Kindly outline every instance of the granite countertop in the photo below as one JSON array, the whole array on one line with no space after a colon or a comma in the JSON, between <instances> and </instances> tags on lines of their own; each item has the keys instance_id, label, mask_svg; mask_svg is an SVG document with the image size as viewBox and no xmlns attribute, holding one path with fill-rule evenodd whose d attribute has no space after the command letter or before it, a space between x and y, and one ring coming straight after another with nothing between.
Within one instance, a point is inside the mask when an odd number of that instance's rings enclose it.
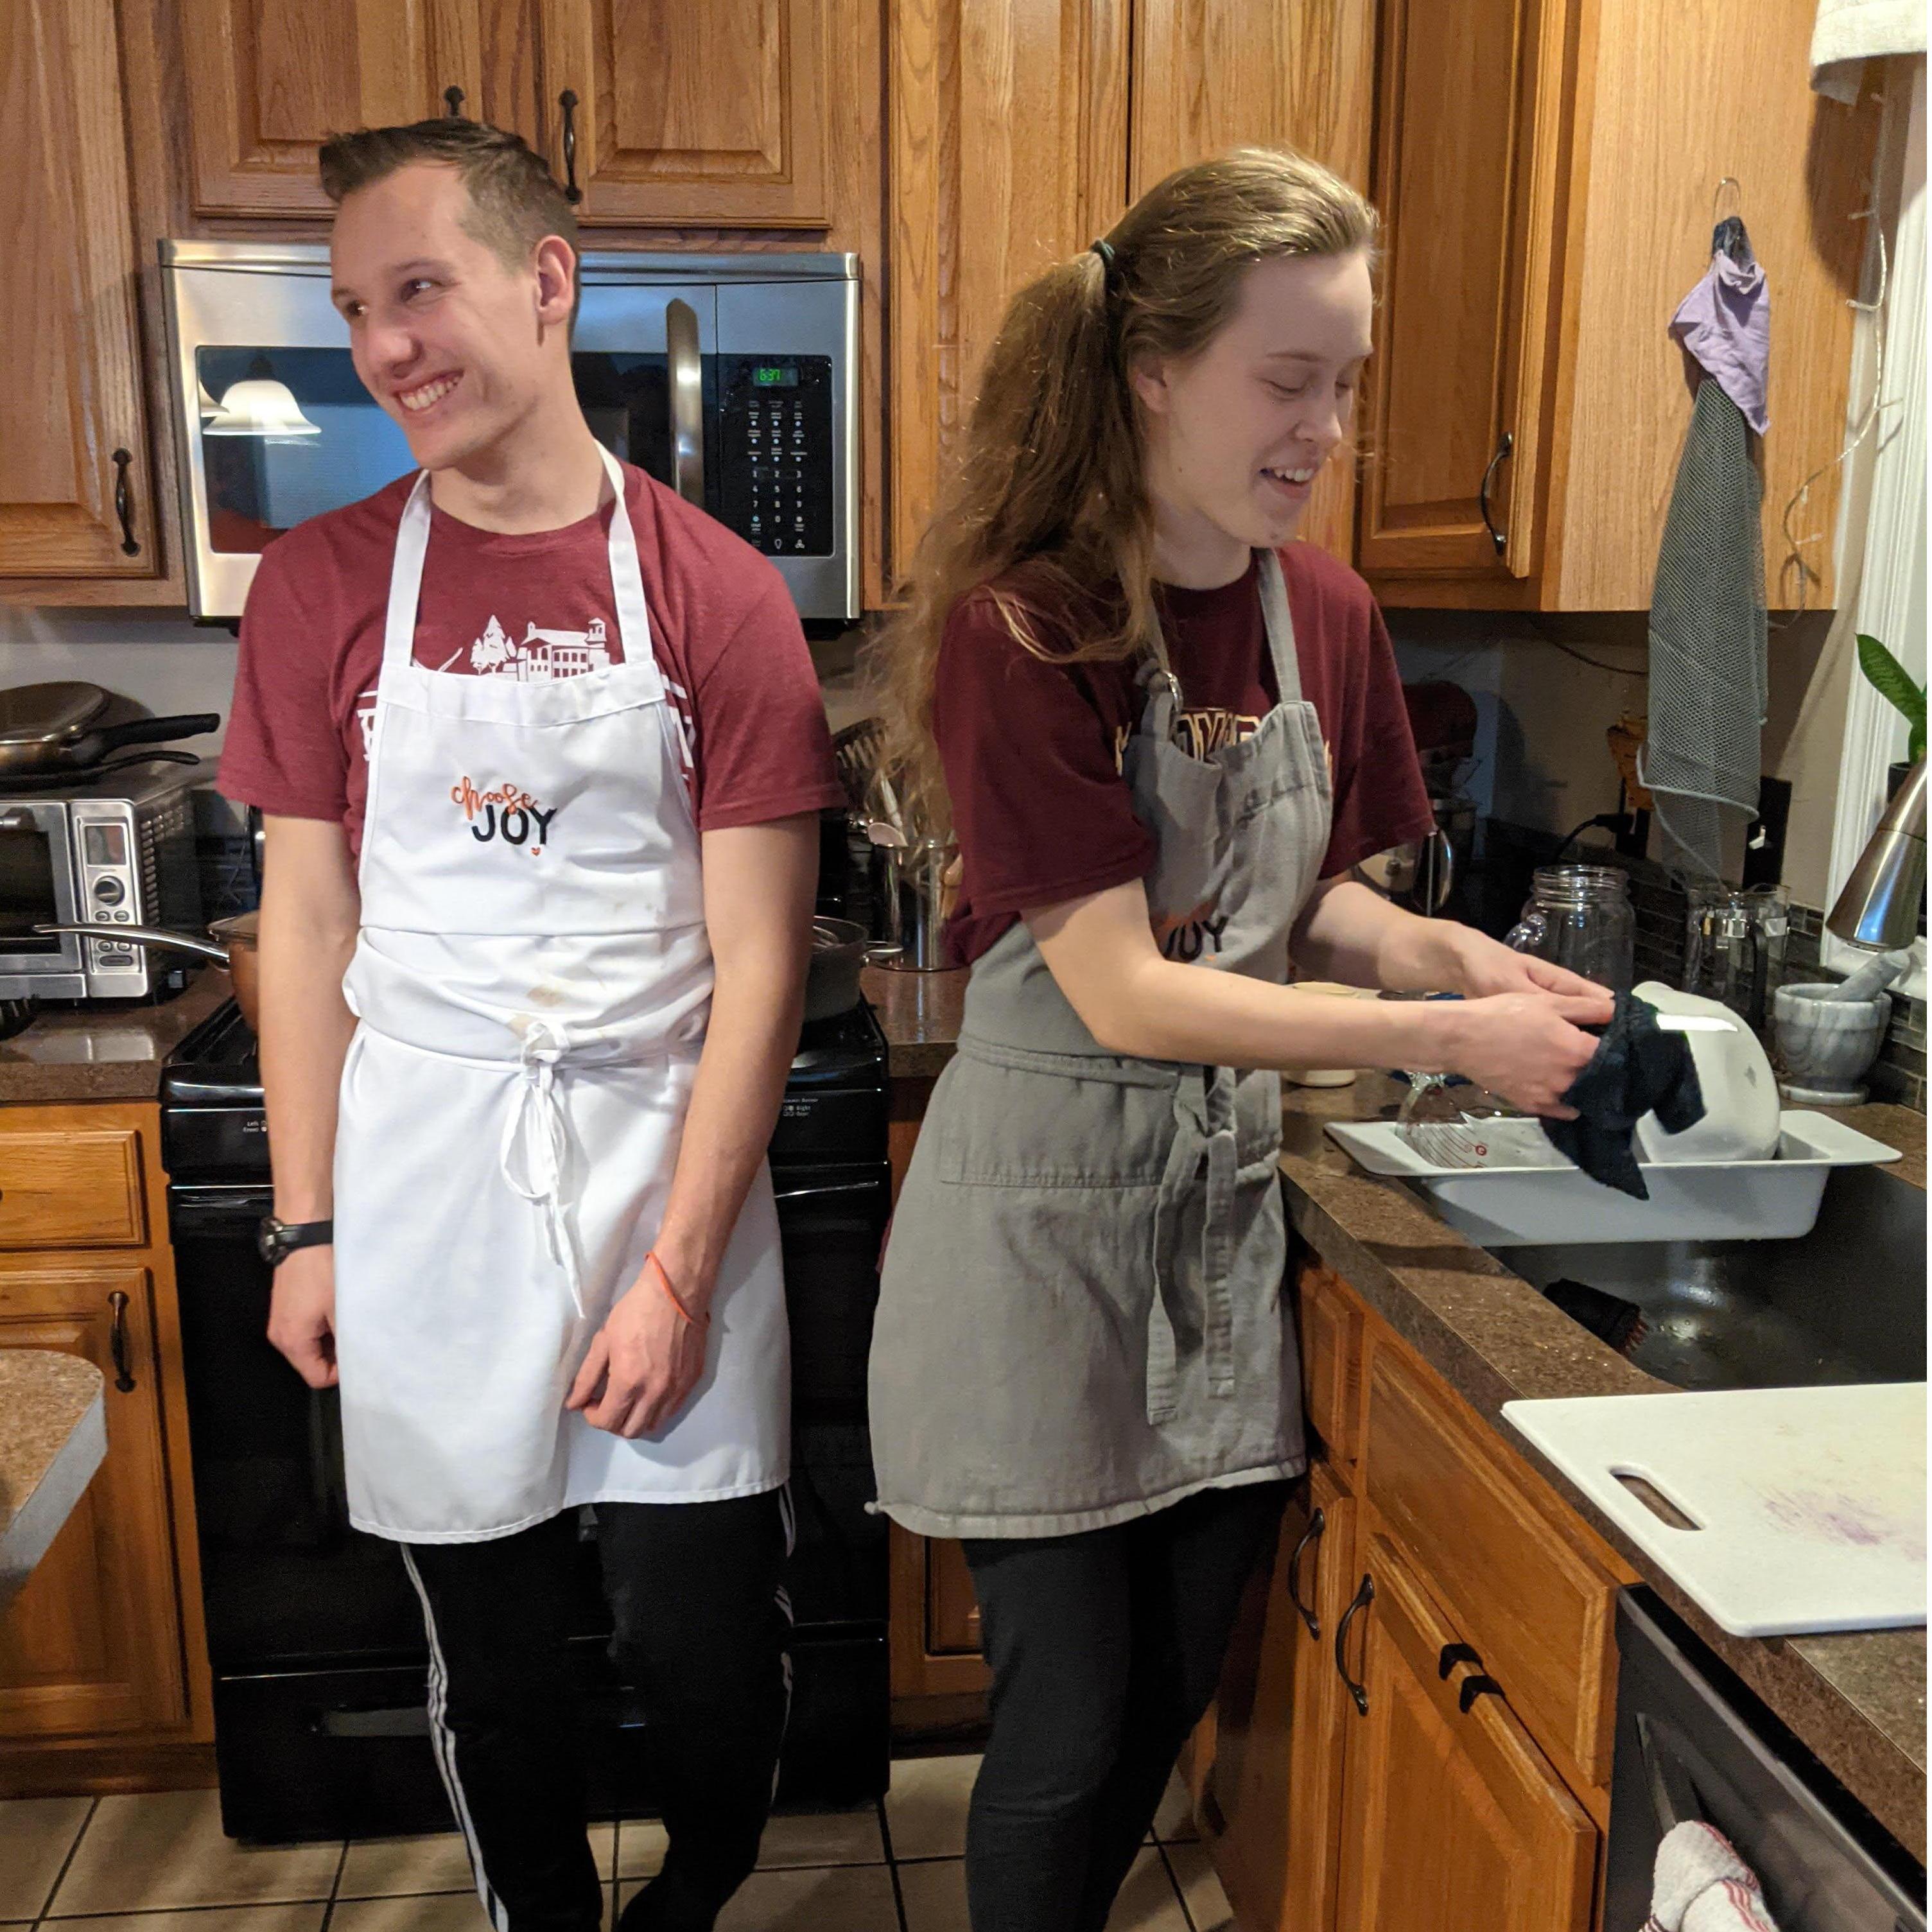
<instances>
[{"instance_id":1,"label":"granite countertop","mask_svg":"<svg viewBox=\"0 0 1932 1932\"><path fill-rule=\"evenodd\" d=\"M959 1030L968 973L964 968L922 973L874 965L863 969L861 989L874 1010L890 1046L889 1071L894 1079L927 1079L935 1077L952 1057Z\"/></svg>"},{"instance_id":2,"label":"granite countertop","mask_svg":"<svg viewBox=\"0 0 1932 1932\"><path fill-rule=\"evenodd\" d=\"M0 1611L10 1601L66 1520L104 1456L106 1447L103 1377L92 1364L77 1357L39 1349L0 1348Z\"/></svg>"},{"instance_id":3,"label":"granite countertop","mask_svg":"<svg viewBox=\"0 0 1932 1932\"><path fill-rule=\"evenodd\" d=\"M1923 1628L1771 1640L1738 1639L1724 1633L1499 1416L1508 1400L1654 1391L1665 1388L1557 1309L1500 1260L1447 1226L1406 1186L1366 1174L1323 1131L1328 1120L1389 1118L1403 1089L1387 1076L1364 1075L1348 1088L1286 1090L1282 1168L1289 1183L1290 1214L1300 1235L1554 1486L1857 1798L1922 1862L1926 1856L1927 1634ZM1900 1107L1874 1106L1843 1111L1839 1118L1904 1152L1888 1171L1922 1190L1924 1185L1926 1117Z\"/></svg>"},{"instance_id":4,"label":"granite countertop","mask_svg":"<svg viewBox=\"0 0 1932 1932\"><path fill-rule=\"evenodd\" d=\"M150 1005L92 1004L47 1006L22 1031L0 1041L0 1103L154 1100L159 1094L163 1064L184 1036L228 999L232 989L226 973L211 967L198 973L184 992L164 1003Z\"/></svg>"}]
</instances>

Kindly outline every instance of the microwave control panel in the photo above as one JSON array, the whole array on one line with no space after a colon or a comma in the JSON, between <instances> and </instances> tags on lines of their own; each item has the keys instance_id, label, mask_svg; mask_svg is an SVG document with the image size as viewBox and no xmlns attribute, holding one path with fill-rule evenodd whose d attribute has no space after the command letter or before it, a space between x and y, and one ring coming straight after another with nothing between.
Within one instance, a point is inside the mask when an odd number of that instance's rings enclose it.
<instances>
[{"instance_id":1,"label":"microwave control panel","mask_svg":"<svg viewBox=\"0 0 1932 1932\"><path fill-rule=\"evenodd\" d=\"M829 357L773 355L767 356L726 356L718 358L720 474L717 497L722 520L754 547L772 556L830 556L834 548L836 470L832 441L832 362Z\"/></svg>"}]
</instances>

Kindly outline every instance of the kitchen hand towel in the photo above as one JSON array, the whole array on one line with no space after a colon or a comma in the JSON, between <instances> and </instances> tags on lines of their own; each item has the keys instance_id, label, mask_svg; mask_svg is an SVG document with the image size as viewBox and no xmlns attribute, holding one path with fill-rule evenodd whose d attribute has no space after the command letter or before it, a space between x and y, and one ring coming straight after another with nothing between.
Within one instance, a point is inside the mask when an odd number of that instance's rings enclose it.
<instances>
[{"instance_id":1,"label":"kitchen hand towel","mask_svg":"<svg viewBox=\"0 0 1932 1932\"><path fill-rule=\"evenodd\" d=\"M1578 1113L1573 1120L1543 1120L1543 1130L1552 1145L1598 1181L1642 1201L1650 1198L1632 1148L1637 1121L1654 1110L1667 1132L1680 1132L1702 1119L1706 1108L1687 1036L1658 1028L1654 1008L1628 992L1618 993L1612 1019L1603 1030L1596 1054L1563 1097Z\"/></svg>"},{"instance_id":2,"label":"kitchen hand towel","mask_svg":"<svg viewBox=\"0 0 1932 1932\"><path fill-rule=\"evenodd\" d=\"M1718 382L1740 410L1753 431L1761 436L1767 432L1770 307L1766 274L1753 253L1743 222L1734 215L1718 225L1714 234L1712 261L1706 272L1683 300L1670 321L1668 332L1689 358L1685 368L1693 398L1706 374Z\"/></svg>"},{"instance_id":3,"label":"kitchen hand towel","mask_svg":"<svg viewBox=\"0 0 1932 1932\"><path fill-rule=\"evenodd\" d=\"M1735 812L1747 824L1757 810L1767 686L1767 638L1760 518L1761 488L1744 416L1719 380L1707 375L1698 386L1658 559L1649 621L1649 706L1646 740L1639 754L1639 778L1654 795L1656 820L1666 836L1664 862L1681 875L1707 880L1720 877L1722 814Z\"/></svg>"},{"instance_id":4,"label":"kitchen hand towel","mask_svg":"<svg viewBox=\"0 0 1932 1932\"><path fill-rule=\"evenodd\" d=\"M1678 1824L1661 1840L1656 1862L1652 1916L1642 1932L1779 1932L1766 1906L1760 1881L1722 1834L1700 1820Z\"/></svg>"}]
</instances>

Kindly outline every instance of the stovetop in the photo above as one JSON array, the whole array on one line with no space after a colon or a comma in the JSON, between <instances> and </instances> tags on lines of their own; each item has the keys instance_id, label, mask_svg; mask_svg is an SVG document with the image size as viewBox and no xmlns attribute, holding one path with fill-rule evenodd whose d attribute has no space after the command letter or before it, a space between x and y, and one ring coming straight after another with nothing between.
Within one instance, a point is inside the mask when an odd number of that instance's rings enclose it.
<instances>
[{"instance_id":1,"label":"stovetop","mask_svg":"<svg viewBox=\"0 0 1932 1932\"><path fill-rule=\"evenodd\" d=\"M268 1172L266 1120L254 1034L230 1001L184 1039L164 1069L161 1086L164 1156L176 1182L227 1184L259 1180ZM850 1010L806 1025L790 1072L770 1152L774 1168L884 1162L886 1160L888 1046L873 1010L862 1001Z\"/></svg>"}]
</instances>

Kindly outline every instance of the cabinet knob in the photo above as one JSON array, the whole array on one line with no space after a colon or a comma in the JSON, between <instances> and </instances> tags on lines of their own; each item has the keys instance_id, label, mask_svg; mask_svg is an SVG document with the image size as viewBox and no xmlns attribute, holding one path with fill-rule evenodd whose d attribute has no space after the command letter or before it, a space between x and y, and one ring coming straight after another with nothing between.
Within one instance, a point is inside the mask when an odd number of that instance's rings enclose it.
<instances>
[{"instance_id":1,"label":"cabinet knob","mask_svg":"<svg viewBox=\"0 0 1932 1932\"><path fill-rule=\"evenodd\" d=\"M443 90L442 98L446 104L446 118L461 118L463 106L466 98L464 91L458 86L453 85Z\"/></svg>"},{"instance_id":2,"label":"cabinet knob","mask_svg":"<svg viewBox=\"0 0 1932 1932\"><path fill-rule=\"evenodd\" d=\"M1467 1643L1452 1642L1442 1646L1438 1661L1438 1678L1445 1682L1456 1664L1463 1661L1472 1664L1480 1672L1481 1667L1481 1660L1478 1652Z\"/></svg>"},{"instance_id":3,"label":"cabinet knob","mask_svg":"<svg viewBox=\"0 0 1932 1932\"><path fill-rule=\"evenodd\" d=\"M1478 1697L1484 1694L1492 1694L1500 1696L1503 1694L1502 1685L1485 1673L1466 1677L1460 1688L1458 1702L1460 1712L1466 1715Z\"/></svg>"},{"instance_id":4,"label":"cabinet knob","mask_svg":"<svg viewBox=\"0 0 1932 1932\"><path fill-rule=\"evenodd\" d=\"M575 206L583 197L576 178L577 136L574 118L579 98L573 90L566 88L558 96L562 114L562 147L566 177L564 191L566 200Z\"/></svg>"}]
</instances>

